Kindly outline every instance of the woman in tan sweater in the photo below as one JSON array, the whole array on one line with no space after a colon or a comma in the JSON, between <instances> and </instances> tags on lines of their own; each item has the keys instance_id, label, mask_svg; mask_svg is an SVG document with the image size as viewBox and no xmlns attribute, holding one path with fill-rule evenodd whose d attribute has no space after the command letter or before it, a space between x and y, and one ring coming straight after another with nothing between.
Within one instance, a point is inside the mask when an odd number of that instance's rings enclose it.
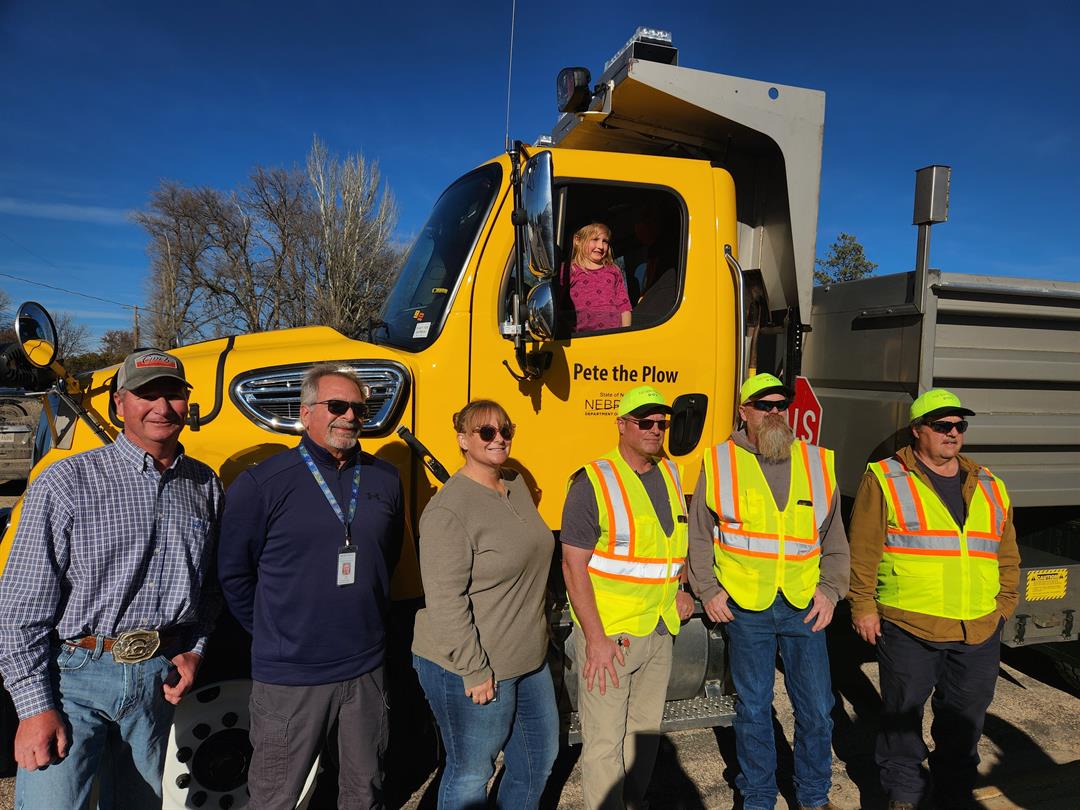
<instances>
[{"instance_id":1,"label":"woman in tan sweater","mask_svg":"<svg viewBox=\"0 0 1080 810\"><path fill-rule=\"evenodd\" d=\"M413 647L413 663L439 727L447 756L439 790L438 810L485 807L485 792L500 750L504 751L505 773L498 789L497 807L517 810L536 808L558 750L558 717L551 677L545 660L548 634L544 605L547 579L554 548L553 535L540 517L524 479L503 466L510 454L514 428L506 411L492 400L476 400L454 416L454 426L465 463L430 501L420 520L420 564L427 606L417 614Z\"/></svg>"}]
</instances>

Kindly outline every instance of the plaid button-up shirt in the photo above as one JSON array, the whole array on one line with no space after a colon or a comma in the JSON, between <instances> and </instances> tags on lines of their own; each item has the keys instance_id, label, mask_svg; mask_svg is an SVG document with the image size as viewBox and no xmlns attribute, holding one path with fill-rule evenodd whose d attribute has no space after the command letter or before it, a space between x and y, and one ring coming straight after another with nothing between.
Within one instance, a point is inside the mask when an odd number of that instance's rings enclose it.
<instances>
[{"instance_id":1,"label":"plaid button-up shirt","mask_svg":"<svg viewBox=\"0 0 1080 810\"><path fill-rule=\"evenodd\" d=\"M182 630L189 632L183 647L201 654L222 600L213 565L224 490L211 468L181 453L169 469L158 473L150 456L122 435L112 444L56 461L35 480L24 497L10 556L0 582L0 672L21 719L58 706L48 671L56 641L90 635L114 636L133 629Z\"/></svg>"}]
</instances>

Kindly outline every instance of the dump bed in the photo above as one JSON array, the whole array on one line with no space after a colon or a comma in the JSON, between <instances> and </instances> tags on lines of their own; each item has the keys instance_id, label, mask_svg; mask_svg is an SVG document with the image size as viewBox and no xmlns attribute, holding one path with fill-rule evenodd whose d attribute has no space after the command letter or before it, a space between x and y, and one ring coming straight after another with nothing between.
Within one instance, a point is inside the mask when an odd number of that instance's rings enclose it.
<instances>
[{"instance_id":1,"label":"dump bed","mask_svg":"<svg viewBox=\"0 0 1080 810\"><path fill-rule=\"evenodd\" d=\"M867 461L889 455L907 438L908 406L918 394L932 387L947 387L977 413L965 438L965 452L993 469L1006 482L1015 507L1071 506L1080 504L1080 283L956 274L930 270L923 314L913 305L915 273L891 275L815 288L803 368L823 405L822 444L835 450L842 494L852 496Z\"/></svg>"}]
</instances>

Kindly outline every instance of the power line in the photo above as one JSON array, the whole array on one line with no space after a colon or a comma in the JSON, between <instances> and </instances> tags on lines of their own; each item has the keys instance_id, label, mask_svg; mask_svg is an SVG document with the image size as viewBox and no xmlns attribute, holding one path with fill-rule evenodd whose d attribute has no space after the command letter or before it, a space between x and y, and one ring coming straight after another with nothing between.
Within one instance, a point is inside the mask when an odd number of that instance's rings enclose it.
<instances>
[{"instance_id":1,"label":"power line","mask_svg":"<svg viewBox=\"0 0 1080 810\"><path fill-rule=\"evenodd\" d=\"M0 276L35 286L65 293L100 302L109 304L131 310L136 309L138 305L128 304L110 299L58 286L31 280L23 277L8 273L0 272Z\"/></svg>"},{"instance_id":2,"label":"power line","mask_svg":"<svg viewBox=\"0 0 1080 810\"><path fill-rule=\"evenodd\" d=\"M0 276L35 286L65 293L131 310L141 308L145 311L169 318L169 314L138 305L130 304L62 287L28 279L14 274L0 272ZM63 270L53 262L37 253L2 230L1 234L18 247L58 271L63 272Z\"/></svg>"}]
</instances>

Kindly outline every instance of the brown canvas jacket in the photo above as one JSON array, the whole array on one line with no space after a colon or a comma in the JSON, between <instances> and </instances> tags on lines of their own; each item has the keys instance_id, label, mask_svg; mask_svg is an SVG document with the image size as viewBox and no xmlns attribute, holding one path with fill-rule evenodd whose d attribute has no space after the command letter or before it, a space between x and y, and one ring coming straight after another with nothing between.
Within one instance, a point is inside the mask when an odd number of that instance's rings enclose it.
<instances>
[{"instance_id":1,"label":"brown canvas jacket","mask_svg":"<svg viewBox=\"0 0 1080 810\"><path fill-rule=\"evenodd\" d=\"M1019 555L1013 523L1013 511L1010 505L999 549L1000 591L996 598L997 608L994 612L972 620L959 620L908 611L877 603L876 598L878 566L882 557L887 524L887 507L884 495L874 475L867 470L861 481L855 500L848 534L851 546L851 583L849 595L853 619L876 611L885 619L914 635L932 641L963 641L969 644L978 644L987 640L997 628L999 619L1010 617L1018 602L1019 568ZM977 471L981 466L961 454L958 458L962 472L966 475L963 490L964 502L969 505L977 485ZM895 456L932 489L932 484L917 462L912 447L904 447Z\"/></svg>"}]
</instances>

